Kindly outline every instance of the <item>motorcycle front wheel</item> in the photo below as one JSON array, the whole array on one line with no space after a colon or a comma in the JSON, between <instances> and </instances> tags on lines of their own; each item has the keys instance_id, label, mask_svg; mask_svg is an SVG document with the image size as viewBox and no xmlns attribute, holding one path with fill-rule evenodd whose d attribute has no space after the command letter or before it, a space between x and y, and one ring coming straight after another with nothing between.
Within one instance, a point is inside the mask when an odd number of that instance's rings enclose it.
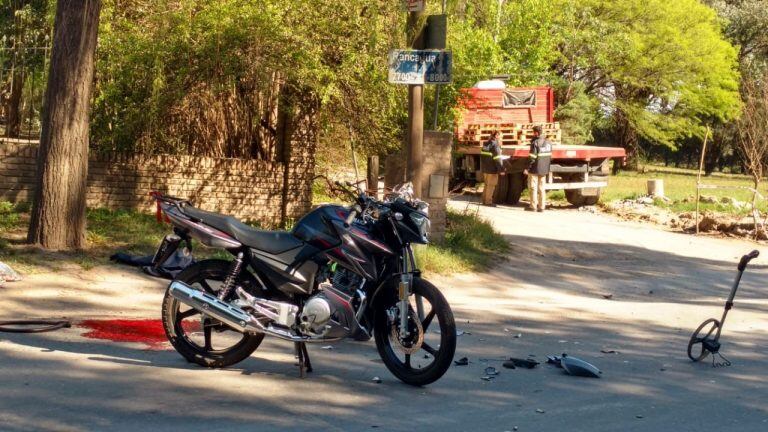
<instances>
[{"instance_id":1,"label":"motorcycle front wheel","mask_svg":"<svg viewBox=\"0 0 768 432\"><path fill-rule=\"evenodd\" d=\"M448 303L440 291L429 282L420 278L414 278L412 285L412 294L409 299L408 326L408 335L401 337L398 302L396 298L377 310L375 317L374 334L378 351L384 363L391 373L405 383L416 386L423 386L434 382L443 376L451 365L456 347L456 329L453 315Z\"/></svg>"}]
</instances>

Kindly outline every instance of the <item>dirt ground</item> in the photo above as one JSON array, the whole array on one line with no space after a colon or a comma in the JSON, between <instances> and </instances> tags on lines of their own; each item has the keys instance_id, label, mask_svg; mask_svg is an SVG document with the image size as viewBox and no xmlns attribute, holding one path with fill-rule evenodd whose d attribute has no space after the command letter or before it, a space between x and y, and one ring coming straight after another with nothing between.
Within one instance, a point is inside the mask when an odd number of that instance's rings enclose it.
<instances>
[{"instance_id":1,"label":"dirt ground","mask_svg":"<svg viewBox=\"0 0 768 432\"><path fill-rule=\"evenodd\" d=\"M734 364L729 368L712 368L709 363L692 364L684 352L690 333L706 318L720 316L740 256L760 245L741 240L694 236L666 231L654 225L622 221L607 215L561 209L540 214L524 212L521 207L481 207L467 201L452 201L453 208L482 213L510 240L512 251L487 273L433 279L450 300L461 332L456 357L469 357L470 365L452 367L443 379L426 388L407 387L391 376L378 358L373 342L337 342L331 351L310 346L316 372L306 379L298 379L290 344L269 340L248 360L227 370L206 370L189 364L166 346L90 339L82 336L87 330L80 327L39 335L0 334L0 430L190 430L346 430L537 431L768 430L768 291L764 283L768 274L768 251L748 269L723 333L723 352ZM66 316L75 319L158 319L161 299L166 282L144 276L130 268L107 266L86 271L72 270L36 274L0 289L0 319ZM499 358L532 356L543 363L547 355L565 353L592 362L603 371L602 379L574 378L545 363L533 370L503 369ZM487 366L495 366L501 374L489 383L480 379ZM381 385L370 381L375 376L383 378Z\"/></svg>"}]
</instances>

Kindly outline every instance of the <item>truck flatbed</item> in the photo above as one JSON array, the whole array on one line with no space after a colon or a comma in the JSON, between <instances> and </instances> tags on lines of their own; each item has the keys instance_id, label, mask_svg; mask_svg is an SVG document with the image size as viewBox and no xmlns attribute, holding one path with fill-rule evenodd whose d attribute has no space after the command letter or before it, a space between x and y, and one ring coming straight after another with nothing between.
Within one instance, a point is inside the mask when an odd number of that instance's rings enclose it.
<instances>
[{"instance_id":1,"label":"truck flatbed","mask_svg":"<svg viewBox=\"0 0 768 432\"><path fill-rule=\"evenodd\" d=\"M581 145L553 145L552 154L552 160L565 159L588 160L599 159L626 158L626 153L625 149L617 147L605 147ZM526 145L516 145L512 146L502 146L502 153L511 158L527 158L529 154L529 147ZM480 154L481 148L477 146L459 145L456 151L461 154L470 155Z\"/></svg>"}]
</instances>

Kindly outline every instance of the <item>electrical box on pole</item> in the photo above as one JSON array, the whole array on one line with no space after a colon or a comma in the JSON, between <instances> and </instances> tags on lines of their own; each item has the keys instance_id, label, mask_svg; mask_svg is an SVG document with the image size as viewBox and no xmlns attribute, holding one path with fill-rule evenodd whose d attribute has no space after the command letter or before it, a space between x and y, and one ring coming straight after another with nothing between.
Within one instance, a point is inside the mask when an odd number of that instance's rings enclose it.
<instances>
[{"instance_id":1,"label":"electrical box on pole","mask_svg":"<svg viewBox=\"0 0 768 432\"><path fill-rule=\"evenodd\" d=\"M447 16L443 14L439 15L431 15L427 17L425 31L424 29L425 37L425 49L446 49L447 23Z\"/></svg>"}]
</instances>

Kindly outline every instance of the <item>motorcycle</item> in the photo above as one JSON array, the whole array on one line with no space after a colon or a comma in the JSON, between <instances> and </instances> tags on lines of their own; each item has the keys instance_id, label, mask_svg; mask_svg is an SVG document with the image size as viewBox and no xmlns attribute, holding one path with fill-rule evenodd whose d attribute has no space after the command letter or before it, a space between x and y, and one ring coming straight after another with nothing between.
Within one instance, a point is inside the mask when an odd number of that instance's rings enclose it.
<instances>
[{"instance_id":1,"label":"motorcycle","mask_svg":"<svg viewBox=\"0 0 768 432\"><path fill-rule=\"evenodd\" d=\"M266 335L294 343L302 377L312 369L305 343L326 343L348 338L364 341L373 337L380 357L392 374L405 383L416 386L428 385L442 377L451 365L456 345L456 328L451 308L439 289L422 277L416 263L412 244L428 244L429 221L427 204L414 198L410 184L397 188L381 201L371 197L356 185L335 182L336 189L354 201L353 206L321 205L302 217L291 231L269 231L256 229L231 216L200 210L183 199L152 193L181 240L193 238L206 246L223 249L235 257L231 260L211 259L198 262L186 268L168 286L162 305L162 321L168 340L185 359L206 367L220 368L235 364L249 357L259 346Z\"/></svg>"}]
</instances>

